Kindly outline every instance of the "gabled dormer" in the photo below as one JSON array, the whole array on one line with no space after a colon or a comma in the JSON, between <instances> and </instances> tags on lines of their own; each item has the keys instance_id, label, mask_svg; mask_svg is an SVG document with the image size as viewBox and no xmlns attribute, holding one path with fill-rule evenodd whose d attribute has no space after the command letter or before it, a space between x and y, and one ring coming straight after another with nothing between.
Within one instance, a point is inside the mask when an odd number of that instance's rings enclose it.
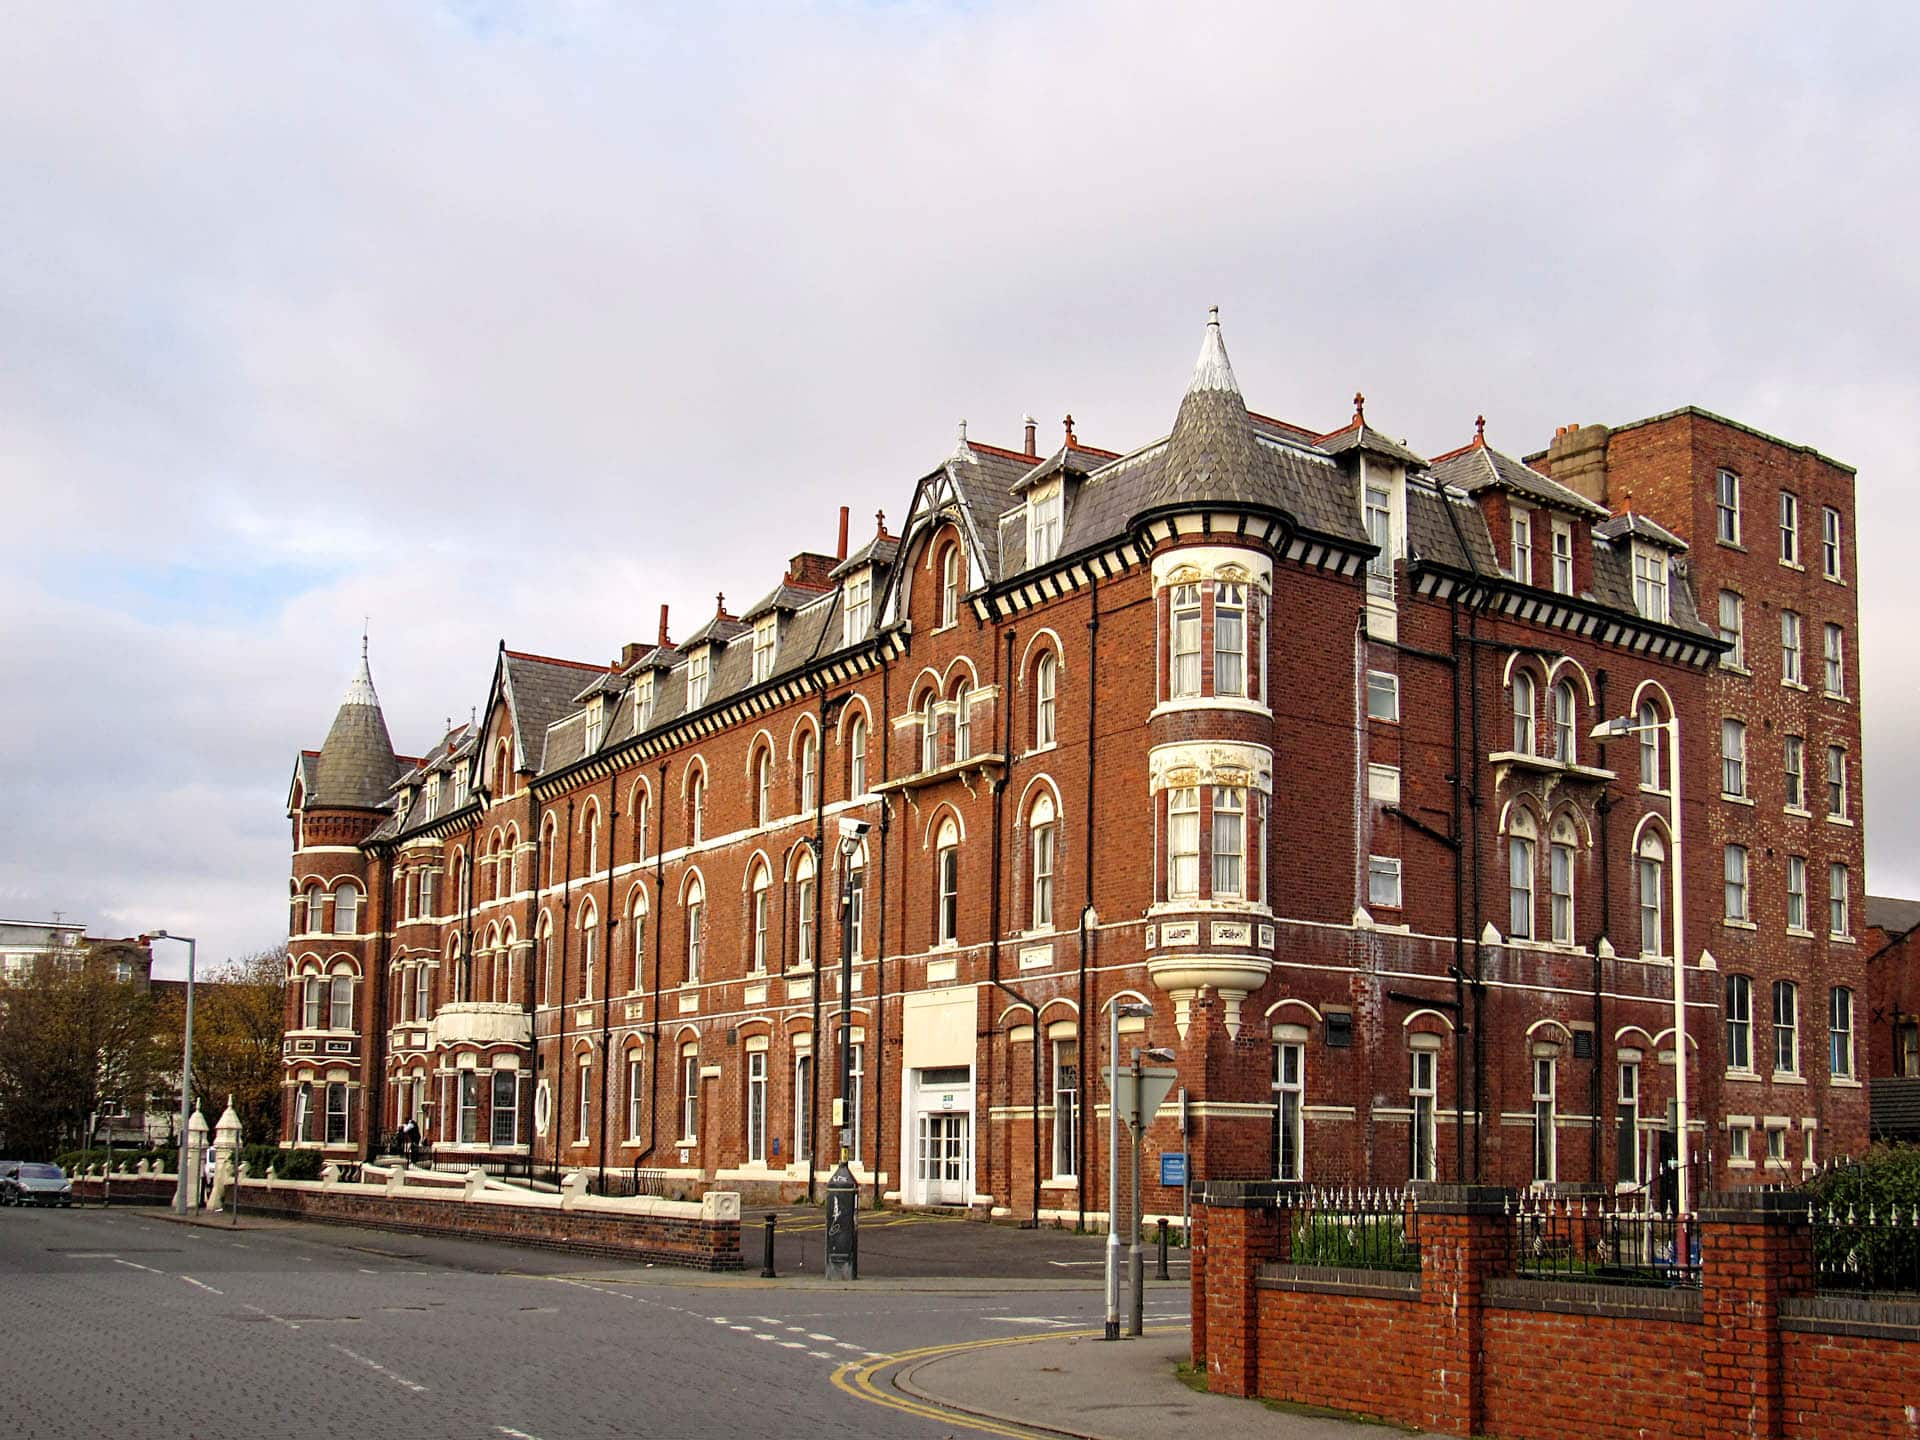
<instances>
[{"instance_id":1,"label":"gabled dormer","mask_svg":"<svg viewBox=\"0 0 1920 1440\"><path fill-rule=\"evenodd\" d=\"M1368 538L1377 551L1368 563L1368 596L1376 602L1391 602L1395 592L1395 563L1409 557L1406 484L1409 474L1425 469L1428 462L1405 446L1370 426L1365 419L1365 395L1355 393L1353 417L1345 427L1315 438L1316 447L1338 460L1346 474Z\"/></svg>"},{"instance_id":2,"label":"gabled dormer","mask_svg":"<svg viewBox=\"0 0 1920 1440\"><path fill-rule=\"evenodd\" d=\"M750 633L750 627L725 609L724 592L716 595L716 613L681 645L686 695L684 711L690 713L704 707L712 696L714 675L720 656L729 644Z\"/></svg>"},{"instance_id":3,"label":"gabled dormer","mask_svg":"<svg viewBox=\"0 0 1920 1440\"><path fill-rule=\"evenodd\" d=\"M1485 443L1485 418L1479 418L1472 442L1433 461L1435 479L1471 496L1481 509L1503 574L1516 583L1575 597L1592 596L1596 590L1591 558L1595 527L1609 517L1605 508L1511 456L1502 453Z\"/></svg>"},{"instance_id":4,"label":"gabled dormer","mask_svg":"<svg viewBox=\"0 0 1920 1440\"><path fill-rule=\"evenodd\" d=\"M1644 619L1663 624L1675 623L1676 562L1689 548L1681 538L1648 517L1629 510L1594 527L1596 539L1626 553L1631 579L1633 608Z\"/></svg>"},{"instance_id":5,"label":"gabled dormer","mask_svg":"<svg viewBox=\"0 0 1920 1440\"><path fill-rule=\"evenodd\" d=\"M829 579L840 586L840 643L844 648L856 645L869 637L874 630L875 599L898 552L899 541L887 532L884 511L876 512L876 533L866 544L843 560L830 572Z\"/></svg>"}]
</instances>

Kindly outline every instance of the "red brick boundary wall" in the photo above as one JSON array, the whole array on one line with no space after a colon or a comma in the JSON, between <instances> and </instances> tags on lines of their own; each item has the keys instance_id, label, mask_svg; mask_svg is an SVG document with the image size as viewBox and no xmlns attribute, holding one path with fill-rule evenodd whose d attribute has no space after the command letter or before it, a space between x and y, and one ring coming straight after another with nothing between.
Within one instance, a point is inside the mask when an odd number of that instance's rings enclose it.
<instances>
[{"instance_id":1,"label":"red brick boundary wall","mask_svg":"<svg viewBox=\"0 0 1920 1440\"><path fill-rule=\"evenodd\" d=\"M117 1174L112 1179L108 1198L113 1205L127 1204L134 1205L170 1204L175 1194L176 1178L171 1174L131 1175ZM71 1178L76 1203L98 1203L101 1199L104 1182L99 1176L76 1174Z\"/></svg>"},{"instance_id":2,"label":"red brick boundary wall","mask_svg":"<svg viewBox=\"0 0 1920 1440\"><path fill-rule=\"evenodd\" d=\"M1655 1435L1701 1440L1920 1436L1920 1300L1816 1295L1807 1202L1798 1195L1748 1190L1714 1197L1701 1214L1702 1285L1700 1291L1528 1279L1516 1276L1508 1191L1492 1187L1417 1185L1421 1268L1417 1273L1293 1265L1286 1260L1295 1186L1245 1181L1211 1183L1196 1208L1192 1259L1193 1355L1216 1392L1334 1407L1450 1434L1557 1440L1573 1435L1629 1440Z\"/></svg>"}]
</instances>

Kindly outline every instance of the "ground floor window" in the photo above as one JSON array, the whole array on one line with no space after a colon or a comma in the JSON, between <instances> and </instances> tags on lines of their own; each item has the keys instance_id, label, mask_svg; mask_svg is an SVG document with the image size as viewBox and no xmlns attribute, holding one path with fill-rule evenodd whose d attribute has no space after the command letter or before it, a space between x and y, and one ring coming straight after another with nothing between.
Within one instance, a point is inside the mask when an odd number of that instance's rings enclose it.
<instances>
[{"instance_id":1,"label":"ground floor window","mask_svg":"<svg viewBox=\"0 0 1920 1440\"><path fill-rule=\"evenodd\" d=\"M1282 1180L1300 1180L1303 1176L1304 1141L1303 1122L1304 1074L1304 1043L1287 1041L1275 1045L1273 1085L1276 1114L1276 1176Z\"/></svg>"},{"instance_id":2,"label":"ground floor window","mask_svg":"<svg viewBox=\"0 0 1920 1440\"><path fill-rule=\"evenodd\" d=\"M747 1055L747 1159L749 1163L764 1164L767 1157L767 1052L755 1051Z\"/></svg>"},{"instance_id":3,"label":"ground floor window","mask_svg":"<svg viewBox=\"0 0 1920 1440\"><path fill-rule=\"evenodd\" d=\"M1077 1038L1061 1038L1053 1042L1053 1082L1054 1174L1058 1177L1076 1177L1079 1173L1079 1067Z\"/></svg>"},{"instance_id":4,"label":"ground floor window","mask_svg":"<svg viewBox=\"0 0 1920 1440\"><path fill-rule=\"evenodd\" d=\"M1618 1116L1617 1160L1619 1182L1626 1184L1636 1184L1641 1180L1639 1158L1638 1129L1640 1102L1640 1067L1638 1061L1628 1060L1620 1063L1617 1098Z\"/></svg>"},{"instance_id":5,"label":"ground floor window","mask_svg":"<svg viewBox=\"0 0 1920 1440\"><path fill-rule=\"evenodd\" d=\"M1550 1183L1557 1180L1556 1060L1548 1057L1535 1057L1533 1064L1533 1104L1534 1120L1533 1179L1537 1182Z\"/></svg>"},{"instance_id":6,"label":"ground floor window","mask_svg":"<svg viewBox=\"0 0 1920 1440\"><path fill-rule=\"evenodd\" d=\"M1410 1177L1417 1180L1432 1180L1437 1177L1436 1112L1437 1088L1437 1050L1421 1049L1411 1052L1410 1097Z\"/></svg>"},{"instance_id":7,"label":"ground floor window","mask_svg":"<svg viewBox=\"0 0 1920 1440\"><path fill-rule=\"evenodd\" d=\"M313 1138L313 1098L311 1084L303 1082L298 1089L295 1098L293 1136L296 1143L310 1143Z\"/></svg>"},{"instance_id":8,"label":"ground floor window","mask_svg":"<svg viewBox=\"0 0 1920 1440\"><path fill-rule=\"evenodd\" d=\"M637 1140L640 1134L642 1114L642 1065L639 1051L629 1051L626 1067L627 1138Z\"/></svg>"},{"instance_id":9,"label":"ground floor window","mask_svg":"<svg viewBox=\"0 0 1920 1440\"><path fill-rule=\"evenodd\" d=\"M681 1137L683 1143L690 1145L696 1142L699 1128L699 1078L700 1064L696 1046L689 1044L682 1052L681 1091L682 1116Z\"/></svg>"},{"instance_id":10,"label":"ground floor window","mask_svg":"<svg viewBox=\"0 0 1920 1440\"><path fill-rule=\"evenodd\" d=\"M497 1070L492 1073L491 1086L491 1141L495 1147L510 1147L518 1144L518 1071Z\"/></svg>"},{"instance_id":11,"label":"ground floor window","mask_svg":"<svg viewBox=\"0 0 1920 1440\"><path fill-rule=\"evenodd\" d=\"M810 1162L812 1158L812 1133L813 1058L810 1052L798 1055L795 1060L793 1098L794 1110L793 1117L794 1159L801 1162Z\"/></svg>"},{"instance_id":12,"label":"ground floor window","mask_svg":"<svg viewBox=\"0 0 1920 1440\"><path fill-rule=\"evenodd\" d=\"M349 1142L349 1087L343 1083L332 1083L327 1086L326 1103L326 1144L340 1144Z\"/></svg>"},{"instance_id":13,"label":"ground floor window","mask_svg":"<svg viewBox=\"0 0 1920 1440\"><path fill-rule=\"evenodd\" d=\"M479 1113L480 1079L478 1072L470 1070L461 1072L458 1081L458 1140L465 1145L477 1142L479 1129Z\"/></svg>"},{"instance_id":14,"label":"ground floor window","mask_svg":"<svg viewBox=\"0 0 1920 1440\"><path fill-rule=\"evenodd\" d=\"M849 1062L849 1092L847 1096L846 1121L849 1133L848 1159L855 1162L861 1159L861 1139L864 1097L864 1043L854 1042L850 1045Z\"/></svg>"}]
</instances>

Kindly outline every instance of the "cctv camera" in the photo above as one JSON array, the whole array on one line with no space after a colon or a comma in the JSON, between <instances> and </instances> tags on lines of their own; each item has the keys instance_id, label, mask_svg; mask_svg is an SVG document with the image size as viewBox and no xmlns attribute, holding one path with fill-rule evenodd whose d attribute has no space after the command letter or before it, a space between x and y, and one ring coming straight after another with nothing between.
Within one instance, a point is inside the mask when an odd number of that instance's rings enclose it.
<instances>
[{"instance_id":1,"label":"cctv camera","mask_svg":"<svg viewBox=\"0 0 1920 1440\"><path fill-rule=\"evenodd\" d=\"M838 822L839 833L844 840L857 840L865 837L871 830L871 822L861 819L843 817Z\"/></svg>"},{"instance_id":2,"label":"cctv camera","mask_svg":"<svg viewBox=\"0 0 1920 1440\"><path fill-rule=\"evenodd\" d=\"M1166 1047L1154 1047L1144 1051L1144 1058L1155 1063L1171 1063L1175 1058L1173 1050Z\"/></svg>"}]
</instances>

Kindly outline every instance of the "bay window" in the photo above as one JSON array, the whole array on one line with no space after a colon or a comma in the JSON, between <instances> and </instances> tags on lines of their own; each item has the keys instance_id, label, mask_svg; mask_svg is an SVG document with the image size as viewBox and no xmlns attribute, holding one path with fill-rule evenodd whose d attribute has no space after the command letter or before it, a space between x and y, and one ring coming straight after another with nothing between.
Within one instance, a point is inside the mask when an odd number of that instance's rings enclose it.
<instances>
[{"instance_id":1,"label":"bay window","mask_svg":"<svg viewBox=\"0 0 1920 1440\"><path fill-rule=\"evenodd\" d=\"M1200 815L1199 792L1197 788L1187 787L1170 791L1168 797L1168 896L1174 899L1197 898L1199 891L1199 837Z\"/></svg>"}]
</instances>

